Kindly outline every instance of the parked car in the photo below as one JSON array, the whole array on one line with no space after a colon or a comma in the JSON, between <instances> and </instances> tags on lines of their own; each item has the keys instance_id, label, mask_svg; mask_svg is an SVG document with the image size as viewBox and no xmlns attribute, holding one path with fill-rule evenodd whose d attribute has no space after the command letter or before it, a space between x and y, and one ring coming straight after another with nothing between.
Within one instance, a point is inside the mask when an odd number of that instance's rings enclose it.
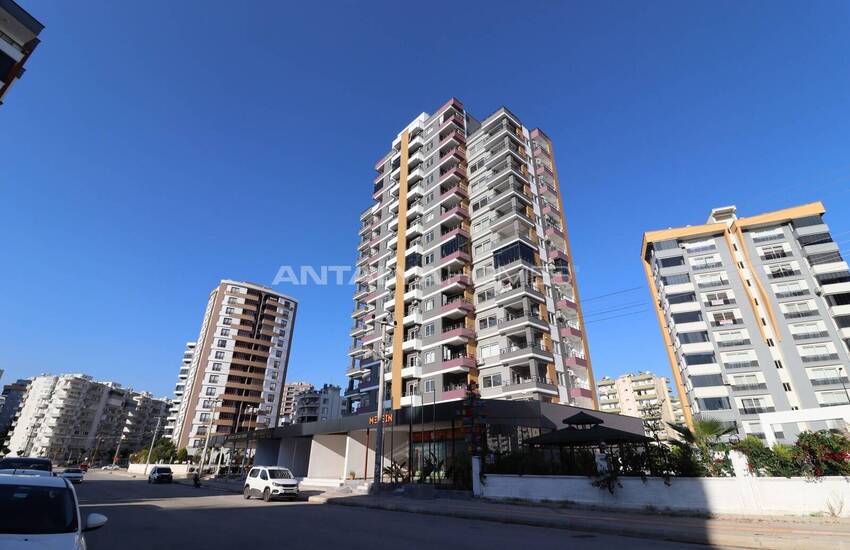
<instances>
[{"instance_id":1,"label":"parked car","mask_svg":"<svg viewBox=\"0 0 850 550\"><path fill-rule=\"evenodd\" d=\"M262 466L253 468L249 471L243 491L244 498L248 499L253 496L260 497L267 502L273 499L281 497L297 498L299 490L299 483L288 469L280 467L268 467Z\"/></svg>"},{"instance_id":2,"label":"parked car","mask_svg":"<svg viewBox=\"0 0 850 550\"><path fill-rule=\"evenodd\" d=\"M101 527L108 521L104 515L94 513L82 518L75 492L69 481L60 477L12 475L0 474L0 548L6 550L57 549L78 550L87 548L84 533Z\"/></svg>"},{"instance_id":3,"label":"parked car","mask_svg":"<svg viewBox=\"0 0 850 550\"><path fill-rule=\"evenodd\" d=\"M89 464L83 463L78 466L84 473L89 471Z\"/></svg>"},{"instance_id":4,"label":"parked car","mask_svg":"<svg viewBox=\"0 0 850 550\"><path fill-rule=\"evenodd\" d=\"M110 471L121 469L118 465L113 464L109 464L101 467L101 470L105 470Z\"/></svg>"},{"instance_id":5,"label":"parked car","mask_svg":"<svg viewBox=\"0 0 850 550\"><path fill-rule=\"evenodd\" d=\"M31 457L7 457L0 460L0 474L35 475L45 476L49 477L53 476L52 465L50 459Z\"/></svg>"},{"instance_id":6,"label":"parked car","mask_svg":"<svg viewBox=\"0 0 850 550\"><path fill-rule=\"evenodd\" d=\"M84 477L84 473L82 469L78 468L66 468L63 472L59 474L59 478L60 477L67 479L73 483L82 483Z\"/></svg>"},{"instance_id":7,"label":"parked car","mask_svg":"<svg viewBox=\"0 0 850 550\"><path fill-rule=\"evenodd\" d=\"M152 468L148 476L148 483L172 483L173 479L173 475L172 471L169 467L157 466Z\"/></svg>"}]
</instances>

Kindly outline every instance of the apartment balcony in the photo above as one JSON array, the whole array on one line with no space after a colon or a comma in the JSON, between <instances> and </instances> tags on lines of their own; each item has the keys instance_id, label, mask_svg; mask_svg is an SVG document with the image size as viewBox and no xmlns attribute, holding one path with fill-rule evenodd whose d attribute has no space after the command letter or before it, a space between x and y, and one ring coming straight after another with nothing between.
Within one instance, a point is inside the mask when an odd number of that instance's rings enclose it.
<instances>
[{"instance_id":1,"label":"apartment balcony","mask_svg":"<svg viewBox=\"0 0 850 550\"><path fill-rule=\"evenodd\" d=\"M797 333L792 333L793 340L801 341L812 340L817 339L830 338L829 332L825 331L818 331L820 332Z\"/></svg>"},{"instance_id":2,"label":"apartment balcony","mask_svg":"<svg viewBox=\"0 0 850 550\"><path fill-rule=\"evenodd\" d=\"M756 383L754 384L735 384L731 386L731 389L736 392L742 393L756 391L763 392L768 389L766 383Z\"/></svg>"},{"instance_id":3,"label":"apartment balcony","mask_svg":"<svg viewBox=\"0 0 850 550\"><path fill-rule=\"evenodd\" d=\"M548 362L554 362L554 357L553 353L545 348L542 342L537 342L530 344L526 343L516 344L512 344L505 348L500 349L500 362L507 365L521 363L533 358L539 359Z\"/></svg>"},{"instance_id":4,"label":"apartment balcony","mask_svg":"<svg viewBox=\"0 0 850 550\"><path fill-rule=\"evenodd\" d=\"M536 327L545 331L549 329L548 321L541 318L538 314L531 312L527 312L522 314L508 314L498 322L499 333L503 335L523 330L529 326Z\"/></svg>"},{"instance_id":5,"label":"apartment balcony","mask_svg":"<svg viewBox=\"0 0 850 550\"><path fill-rule=\"evenodd\" d=\"M441 137L438 148L441 148L450 143L460 145L465 142L465 136L463 132L459 130L452 130Z\"/></svg>"},{"instance_id":6,"label":"apartment balcony","mask_svg":"<svg viewBox=\"0 0 850 550\"><path fill-rule=\"evenodd\" d=\"M448 169L440 171L440 175L438 182L442 185L448 187L450 184L457 183L467 178L467 171L465 166L459 163Z\"/></svg>"},{"instance_id":7,"label":"apartment balcony","mask_svg":"<svg viewBox=\"0 0 850 550\"><path fill-rule=\"evenodd\" d=\"M492 219L490 225L490 231L497 232L515 222L522 221L533 228L534 223L528 212L526 206L513 202L505 205L496 210L496 215Z\"/></svg>"},{"instance_id":8,"label":"apartment balcony","mask_svg":"<svg viewBox=\"0 0 850 550\"><path fill-rule=\"evenodd\" d=\"M552 242L556 248L561 249L566 249L566 238L564 232L559 228L551 225L546 228L544 234L545 238Z\"/></svg>"},{"instance_id":9,"label":"apartment balcony","mask_svg":"<svg viewBox=\"0 0 850 550\"><path fill-rule=\"evenodd\" d=\"M499 231L495 233L492 239L492 247L496 248L504 246L516 240L521 240L533 248L537 248L538 244L537 239L529 225L523 220L522 222L518 221L510 225L501 227Z\"/></svg>"},{"instance_id":10,"label":"apartment balcony","mask_svg":"<svg viewBox=\"0 0 850 550\"><path fill-rule=\"evenodd\" d=\"M450 222L455 221L459 222L468 218L469 216L466 206L467 205L461 204L445 211L441 215L440 222Z\"/></svg>"},{"instance_id":11,"label":"apartment balcony","mask_svg":"<svg viewBox=\"0 0 850 550\"><path fill-rule=\"evenodd\" d=\"M368 330L366 325L363 321L355 322L349 334L352 337L356 337L364 335Z\"/></svg>"},{"instance_id":12,"label":"apartment balcony","mask_svg":"<svg viewBox=\"0 0 850 550\"><path fill-rule=\"evenodd\" d=\"M567 325L560 327L559 331L560 337L571 338L577 340L583 339L583 332L577 327L571 325Z\"/></svg>"},{"instance_id":13,"label":"apartment balcony","mask_svg":"<svg viewBox=\"0 0 850 550\"><path fill-rule=\"evenodd\" d=\"M557 205L553 203L547 201L544 206L541 210L541 214L544 216L548 215L556 219L561 219L561 213Z\"/></svg>"},{"instance_id":14,"label":"apartment balcony","mask_svg":"<svg viewBox=\"0 0 850 550\"><path fill-rule=\"evenodd\" d=\"M521 378L515 379L509 384L503 385L503 392L538 392L557 395L558 391L557 386L554 382L541 377L531 377L527 378Z\"/></svg>"},{"instance_id":15,"label":"apartment balcony","mask_svg":"<svg viewBox=\"0 0 850 550\"><path fill-rule=\"evenodd\" d=\"M566 367L577 367L586 369L588 365L587 360L583 358L576 356L568 356L564 358L564 363Z\"/></svg>"},{"instance_id":16,"label":"apartment balcony","mask_svg":"<svg viewBox=\"0 0 850 550\"><path fill-rule=\"evenodd\" d=\"M354 358L359 358L364 356L368 353L368 349L361 344L357 345L354 345L349 348L348 355Z\"/></svg>"},{"instance_id":17,"label":"apartment balcony","mask_svg":"<svg viewBox=\"0 0 850 550\"><path fill-rule=\"evenodd\" d=\"M447 344L458 344L467 342L475 337L475 332L473 328L466 327L465 325L458 326L454 325L450 325L447 329L444 329L441 335L440 340Z\"/></svg>"},{"instance_id":18,"label":"apartment balcony","mask_svg":"<svg viewBox=\"0 0 850 550\"><path fill-rule=\"evenodd\" d=\"M759 368L759 362L755 360L750 361L724 362L723 361L723 365L726 369L730 369L732 370L736 369L751 368Z\"/></svg>"},{"instance_id":19,"label":"apartment balcony","mask_svg":"<svg viewBox=\"0 0 850 550\"><path fill-rule=\"evenodd\" d=\"M811 310L803 310L783 312L784 318L789 319L794 319L807 318L821 315L817 309L813 309Z\"/></svg>"},{"instance_id":20,"label":"apartment balcony","mask_svg":"<svg viewBox=\"0 0 850 550\"><path fill-rule=\"evenodd\" d=\"M471 260L470 254L463 250L458 250L442 258L441 258L439 266L449 268L453 266L463 266L469 263Z\"/></svg>"},{"instance_id":21,"label":"apartment balcony","mask_svg":"<svg viewBox=\"0 0 850 550\"><path fill-rule=\"evenodd\" d=\"M571 285L572 283L570 276L562 271L552 273L551 278L552 284L561 285Z\"/></svg>"},{"instance_id":22,"label":"apartment balcony","mask_svg":"<svg viewBox=\"0 0 850 550\"><path fill-rule=\"evenodd\" d=\"M407 395L403 395L400 400L400 405L403 407L417 407L422 405L422 396L417 394L409 394Z\"/></svg>"},{"instance_id":23,"label":"apartment balcony","mask_svg":"<svg viewBox=\"0 0 850 550\"><path fill-rule=\"evenodd\" d=\"M421 311L417 310L408 313L403 319L403 326L418 325L422 325L422 315Z\"/></svg>"},{"instance_id":24,"label":"apartment balcony","mask_svg":"<svg viewBox=\"0 0 850 550\"><path fill-rule=\"evenodd\" d=\"M407 338L403 341L402 346L402 351L411 351L423 348L422 347L422 342L421 338L417 334L417 336Z\"/></svg>"},{"instance_id":25,"label":"apartment balcony","mask_svg":"<svg viewBox=\"0 0 850 550\"><path fill-rule=\"evenodd\" d=\"M521 302L527 297L545 304L546 296L529 284L519 284L501 288L497 287L496 304L502 306L516 304Z\"/></svg>"},{"instance_id":26,"label":"apartment balcony","mask_svg":"<svg viewBox=\"0 0 850 550\"><path fill-rule=\"evenodd\" d=\"M442 306L439 313L443 316L451 318L458 317L464 317L474 310L473 304L468 300L462 297L456 297L447 301Z\"/></svg>"},{"instance_id":27,"label":"apartment balcony","mask_svg":"<svg viewBox=\"0 0 850 550\"><path fill-rule=\"evenodd\" d=\"M750 339L737 339L735 340L721 340L717 341L718 347L725 348L744 346L748 346L752 344Z\"/></svg>"},{"instance_id":28,"label":"apartment balcony","mask_svg":"<svg viewBox=\"0 0 850 550\"><path fill-rule=\"evenodd\" d=\"M476 367L476 363L475 358L462 355L456 356L445 359L438 370L452 372L467 372L472 368Z\"/></svg>"},{"instance_id":29,"label":"apartment balcony","mask_svg":"<svg viewBox=\"0 0 850 550\"><path fill-rule=\"evenodd\" d=\"M847 386L850 382L850 378L845 376L841 377L817 378L810 379L810 383L814 386L819 386L838 385Z\"/></svg>"},{"instance_id":30,"label":"apartment balcony","mask_svg":"<svg viewBox=\"0 0 850 550\"><path fill-rule=\"evenodd\" d=\"M464 289L472 284L471 277L465 273L457 273L442 279L440 286L440 290L445 292L446 291L459 290Z\"/></svg>"},{"instance_id":31,"label":"apartment balcony","mask_svg":"<svg viewBox=\"0 0 850 550\"><path fill-rule=\"evenodd\" d=\"M530 202L531 198L526 192L526 185L522 183L515 177L510 177L503 180L501 184L491 186L492 191L488 201L491 208L497 208L503 204L508 199L515 198L519 200L523 199Z\"/></svg>"},{"instance_id":32,"label":"apartment balcony","mask_svg":"<svg viewBox=\"0 0 850 550\"><path fill-rule=\"evenodd\" d=\"M577 304L572 300L568 298L564 297L556 302L556 308L566 313L573 312L577 311Z\"/></svg>"},{"instance_id":33,"label":"apartment balcony","mask_svg":"<svg viewBox=\"0 0 850 550\"><path fill-rule=\"evenodd\" d=\"M450 183L445 183L440 187L441 193L439 199L439 204L447 209L452 208L464 200L468 198L468 186L461 180L457 180Z\"/></svg>"},{"instance_id":34,"label":"apartment balcony","mask_svg":"<svg viewBox=\"0 0 850 550\"><path fill-rule=\"evenodd\" d=\"M460 235L470 239L470 235L469 231L462 226L458 226L454 228L441 234L440 239L440 243L446 242Z\"/></svg>"},{"instance_id":35,"label":"apartment balcony","mask_svg":"<svg viewBox=\"0 0 850 550\"><path fill-rule=\"evenodd\" d=\"M409 224L407 228L405 233L405 237L409 238L417 235L421 235L424 230L424 226L421 221L416 221L410 224Z\"/></svg>"},{"instance_id":36,"label":"apartment balcony","mask_svg":"<svg viewBox=\"0 0 850 550\"><path fill-rule=\"evenodd\" d=\"M444 388L443 392L441 395L441 401L445 401L452 400L462 399L466 397L466 388L463 386L454 386L452 387Z\"/></svg>"},{"instance_id":37,"label":"apartment balcony","mask_svg":"<svg viewBox=\"0 0 850 550\"><path fill-rule=\"evenodd\" d=\"M401 376L403 379L410 378L421 378L423 374L422 373L422 367L419 365L408 365L401 370Z\"/></svg>"}]
</instances>

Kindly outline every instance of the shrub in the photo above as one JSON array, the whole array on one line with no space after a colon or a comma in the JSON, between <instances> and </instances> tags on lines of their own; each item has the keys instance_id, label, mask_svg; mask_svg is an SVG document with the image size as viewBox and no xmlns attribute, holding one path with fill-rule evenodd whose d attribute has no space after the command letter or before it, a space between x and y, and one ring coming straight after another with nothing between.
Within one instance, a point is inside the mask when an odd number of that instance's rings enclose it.
<instances>
[{"instance_id":1,"label":"shrub","mask_svg":"<svg viewBox=\"0 0 850 550\"><path fill-rule=\"evenodd\" d=\"M816 432L804 432L799 435L796 445L792 449L793 460L803 475L809 477L833 476L835 475L846 476L850 475L850 440L844 435L823 430Z\"/></svg>"}]
</instances>

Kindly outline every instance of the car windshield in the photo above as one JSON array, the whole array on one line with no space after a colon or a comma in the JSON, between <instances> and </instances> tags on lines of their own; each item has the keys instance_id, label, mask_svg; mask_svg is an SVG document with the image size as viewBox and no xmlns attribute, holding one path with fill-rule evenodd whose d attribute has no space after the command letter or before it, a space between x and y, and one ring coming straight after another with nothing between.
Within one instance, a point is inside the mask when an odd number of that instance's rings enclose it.
<instances>
[{"instance_id":1,"label":"car windshield","mask_svg":"<svg viewBox=\"0 0 850 550\"><path fill-rule=\"evenodd\" d=\"M63 487L47 487L20 485L0 485L0 534L51 534L76 532L77 528L77 516L74 498L70 490Z\"/></svg>"},{"instance_id":2,"label":"car windshield","mask_svg":"<svg viewBox=\"0 0 850 550\"><path fill-rule=\"evenodd\" d=\"M157 469L157 473L171 473L171 472L170 468L164 467L166 468L161 467Z\"/></svg>"},{"instance_id":3,"label":"car windshield","mask_svg":"<svg viewBox=\"0 0 850 550\"><path fill-rule=\"evenodd\" d=\"M51 464L48 460L43 460L20 458L5 458L0 461L0 469L24 469L46 471L51 471Z\"/></svg>"},{"instance_id":4,"label":"car windshield","mask_svg":"<svg viewBox=\"0 0 850 550\"><path fill-rule=\"evenodd\" d=\"M270 478L275 479L292 479L292 475L290 471L283 469L270 469L268 470Z\"/></svg>"},{"instance_id":5,"label":"car windshield","mask_svg":"<svg viewBox=\"0 0 850 550\"><path fill-rule=\"evenodd\" d=\"M65 473L82 473L82 470L77 468L69 468L64 470Z\"/></svg>"}]
</instances>

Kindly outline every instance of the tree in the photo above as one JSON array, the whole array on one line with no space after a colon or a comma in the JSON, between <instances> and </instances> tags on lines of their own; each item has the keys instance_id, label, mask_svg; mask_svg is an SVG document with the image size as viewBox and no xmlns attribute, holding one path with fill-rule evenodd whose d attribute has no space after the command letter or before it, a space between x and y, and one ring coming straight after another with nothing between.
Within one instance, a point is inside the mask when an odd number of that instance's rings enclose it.
<instances>
[{"instance_id":1,"label":"tree","mask_svg":"<svg viewBox=\"0 0 850 550\"><path fill-rule=\"evenodd\" d=\"M685 426L667 423L682 440L672 442L678 449L677 455L680 460L688 461L693 459L705 475L718 476L731 475L732 469L728 453L729 448L720 441L722 437L736 431L734 427L726 427L721 421L711 418L693 420L693 430Z\"/></svg>"},{"instance_id":2,"label":"tree","mask_svg":"<svg viewBox=\"0 0 850 550\"><path fill-rule=\"evenodd\" d=\"M177 452L176 454L175 461L179 463L181 463L188 462L189 458L188 452L186 448L180 448Z\"/></svg>"}]
</instances>

